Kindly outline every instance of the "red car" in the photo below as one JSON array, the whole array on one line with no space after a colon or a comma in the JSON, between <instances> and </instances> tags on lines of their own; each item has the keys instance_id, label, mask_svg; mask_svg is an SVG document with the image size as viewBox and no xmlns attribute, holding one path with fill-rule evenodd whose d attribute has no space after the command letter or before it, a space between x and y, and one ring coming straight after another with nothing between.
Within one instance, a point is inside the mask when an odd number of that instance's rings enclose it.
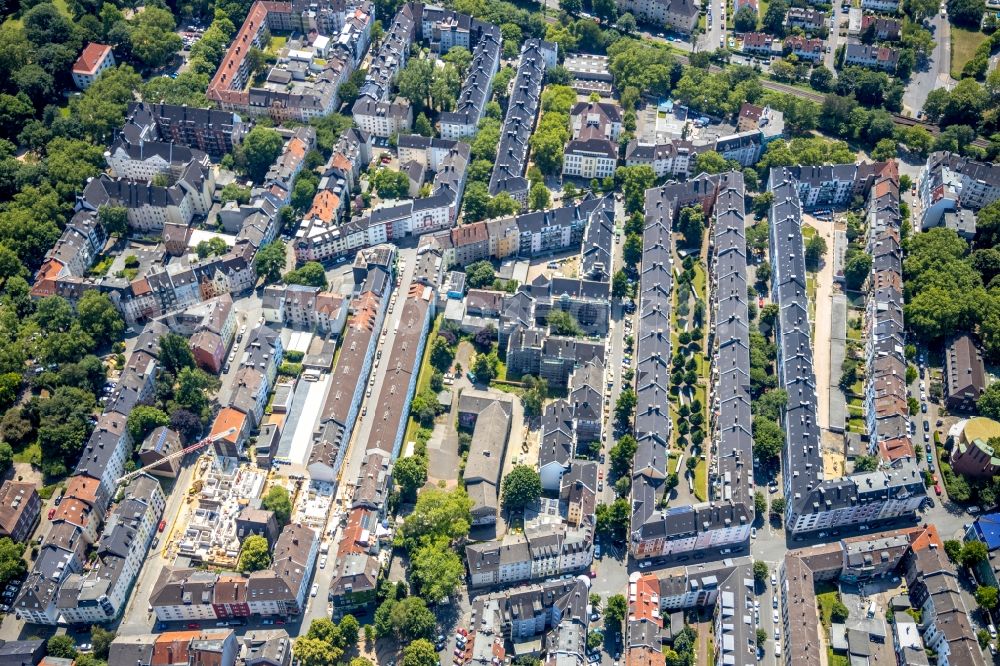
<instances>
[{"instance_id":1,"label":"red car","mask_svg":"<svg viewBox=\"0 0 1000 666\"><path fill-rule=\"evenodd\" d=\"M48 520L52 520L56 512L56 508L53 508L49 510L48 515Z\"/></svg>"},{"instance_id":2,"label":"red car","mask_svg":"<svg viewBox=\"0 0 1000 666\"><path fill-rule=\"evenodd\" d=\"M164 530L166 526L166 522L163 520L161 520L158 527L158 531L162 533Z\"/></svg>"},{"instance_id":3,"label":"red car","mask_svg":"<svg viewBox=\"0 0 1000 666\"><path fill-rule=\"evenodd\" d=\"M942 494L942 489L939 483L934 485L935 493L939 496L943 495Z\"/></svg>"},{"instance_id":4,"label":"red car","mask_svg":"<svg viewBox=\"0 0 1000 666\"><path fill-rule=\"evenodd\" d=\"M464 636L468 636L468 631L463 627L457 628L457 632Z\"/></svg>"},{"instance_id":5,"label":"red car","mask_svg":"<svg viewBox=\"0 0 1000 666\"><path fill-rule=\"evenodd\" d=\"M195 630L200 629L200 625L197 623L191 622L193 623L189 623L186 625L188 629Z\"/></svg>"},{"instance_id":6,"label":"red car","mask_svg":"<svg viewBox=\"0 0 1000 666\"><path fill-rule=\"evenodd\" d=\"M764 306L764 301L763 297L759 297L758 300L758 307L762 309Z\"/></svg>"}]
</instances>

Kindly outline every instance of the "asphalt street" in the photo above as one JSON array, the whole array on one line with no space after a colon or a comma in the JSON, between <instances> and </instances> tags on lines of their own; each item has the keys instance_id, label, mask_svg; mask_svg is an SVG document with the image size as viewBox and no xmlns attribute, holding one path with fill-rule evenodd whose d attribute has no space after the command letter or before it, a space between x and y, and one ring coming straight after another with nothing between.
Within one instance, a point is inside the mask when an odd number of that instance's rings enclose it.
<instances>
[{"instance_id":1,"label":"asphalt street","mask_svg":"<svg viewBox=\"0 0 1000 666\"><path fill-rule=\"evenodd\" d=\"M935 45L926 67L914 71L911 80L904 93L903 100L904 114L907 110L915 117L918 111L922 110L929 93L936 88L943 88L950 89L956 84L950 74L951 30L947 17L942 17L940 12L936 12L929 21Z\"/></svg>"}]
</instances>

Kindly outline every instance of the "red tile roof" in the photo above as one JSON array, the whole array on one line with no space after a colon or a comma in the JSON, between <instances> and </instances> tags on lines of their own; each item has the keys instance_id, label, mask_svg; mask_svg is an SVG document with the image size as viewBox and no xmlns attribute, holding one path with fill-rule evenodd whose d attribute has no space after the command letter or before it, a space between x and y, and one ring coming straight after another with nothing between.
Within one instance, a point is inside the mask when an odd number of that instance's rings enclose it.
<instances>
[{"instance_id":1,"label":"red tile roof","mask_svg":"<svg viewBox=\"0 0 1000 666\"><path fill-rule=\"evenodd\" d=\"M98 67L112 50L112 46L94 43L88 43L80 56L73 66L73 72L80 74L93 74Z\"/></svg>"}]
</instances>

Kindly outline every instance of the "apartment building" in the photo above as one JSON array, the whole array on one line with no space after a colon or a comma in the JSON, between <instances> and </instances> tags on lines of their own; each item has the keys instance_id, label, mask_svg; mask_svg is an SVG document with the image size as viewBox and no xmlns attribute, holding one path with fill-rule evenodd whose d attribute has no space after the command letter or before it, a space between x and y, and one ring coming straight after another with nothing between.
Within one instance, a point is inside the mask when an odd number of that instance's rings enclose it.
<instances>
[{"instance_id":1,"label":"apartment building","mask_svg":"<svg viewBox=\"0 0 1000 666\"><path fill-rule=\"evenodd\" d=\"M1000 165L972 160L952 153L940 151L929 154L926 164L921 170L917 185L922 209L921 230L941 225L946 212L967 209L975 212L1000 198Z\"/></svg>"},{"instance_id":2,"label":"apartment building","mask_svg":"<svg viewBox=\"0 0 1000 666\"><path fill-rule=\"evenodd\" d=\"M465 551L470 574L471 587L476 588L504 585L511 585L578 572L589 567L593 560L593 518L585 518L581 526L572 526L562 522L530 520L525 527L524 534L511 534L499 541L481 542L467 545Z\"/></svg>"},{"instance_id":3,"label":"apartment building","mask_svg":"<svg viewBox=\"0 0 1000 666\"><path fill-rule=\"evenodd\" d=\"M508 342L508 369L519 374L530 374L544 377L552 386L566 386L570 376L575 368L595 359L601 359L604 355L604 344L600 342L546 334L543 330L535 328L517 327L510 335Z\"/></svg>"},{"instance_id":4,"label":"apartment building","mask_svg":"<svg viewBox=\"0 0 1000 666\"><path fill-rule=\"evenodd\" d=\"M0 488L0 537L8 537L16 542L26 542L39 520L41 508L41 501L33 484L9 480L5 480Z\"/></svg>"},{"instance_id":5,"label":"apartment building","mask_svg":"<svg viewBox=\"0 0 1000 666\"><path fill-rule=\"evenodd\" d=\"M640 144L637 139L632 139L626 147L625 160L626 166L638 166L643 165L650 166L658 178L668 176L687 177L693 168L695 153L693 143L681 140L676 140L662 144Z\"/></svg>"},{"instance_id":6,"label":"apartment building","mask_svg":"<svg viewBox=\"0 0 1000 666\"><path fill-rule=\"evenodd\" d=\"M900 41L902 25L898 19L879 16L871 14L866 14L862 16L861 29L861 33L866 34L870 33L875 39L882 41Z\"/></svg>"},{"instance_id":7,"label":"apartment building","mask_svg":"<svg viewBox=\"0 0 1000 666\"><path fill-rule=\"evenodd\" d=\"M97 78L103 71L115 66L116 62L111 46L91 42L86 45L81 54L74 64L71 71L73 82L80 90L86 90Z\"/></svg>"},{"instance_id":8,"label":"apartment building","mask_svg":"<svg viewBox=\"0 0 1000 666\"><path fill-rule=\"evenodd\" d=\"M638 445L632 471L632 508L629 550L639 560L709 548L738 549L748 544L753 516L752 446L749 403L745 378L749 372L749 327L746 301L746 268L742 177L736 171L686 183L647 190L645 205L645 225L640 281L639 323L637 335L637 406L635 434ZM671 233L675 212L708 192L714 193L715 253L712 263L715 308L718 380L712 394L715 438L719 464L713 475L713 501L662 510L659 501L667 474L667 450L672 426L669 414L662 407L668 400L670 345L670 318L672 282Z\"/></svg>"},{"instance_id":9,"label":"apartment building","mask_svg":"<svg viewBox=\"0 0 1000 666\"><path fill-rule=\"evenodd\" d=\"M546 69L557 64L558 46L554 43L529 38L522 47L518 68L511 91L507 111L502 128L497 158L489 185L489 192L492 197L504 191L526 208L529 184L525 176L529 140L534 128L540 105L540 97Z\"/></svg>"},{"instance_id":10,"label":"apartment building","mask_svg":"<svg viewBox=\"0 0 1000 666\"><path fill-rule=\"evenodd\" d=\"M800 28L808 32L820 32L825 30L827 17L825 13L810 8L790 7L786 15L786 25L790 28Z\"/></svg>"},{"instance_id":11,"label":"apartment building","mask_svg":"<svg viewBox=\"0 0 1000 666\"><path fill-rule=\"evenodd\" d=\"M844 54L844 64L864 67L884 71L894 75L898 64L900 52L895 48L863 44L847 44Z\"/></svg>"},{"instance_id":12,"label":"apartment building","mask_svg":"<svg viewBox=\"0 0 1000 666\"><path fill-rule=\"evenodd\" d=\"M768 185L775 198L770 213L770 243L777 259L773 268L771 292L780 308L777 330L777 365L779 386L789 393L789 404L783 419L786 441L782 463L785 495L789 500L786 511L786 524L793 533L811 532L848 525L865 524L912 514L925 500L925 490L915 460L899 459L891 468L834 479L824 478L822 454L818 447L819 431L816 419L817 399L812 360L811 331L806 297L804 248L801 224L801 206L792 174L786 169L772 169Z\"/></svg>"},{"instance_id":13,"label":"apartment building","mask_svg":"<svg viewBox=\"0 0 1000 666\"><path fill-rule=\"evenodd\" d=\"M255 615L284 617L301 614L305 605L320 543L318 536L312 528L290 523L280 534L274 547L272 566L245 576L221 574L206 570L165 567L161 572L150 595L149 603L160 621L183 621L212 620Z\"/></svg>"},{"instance_id":14,"label":"apartment building","mask_svg":"<svg viewBox=\"0 0 1000 666\"><path fill-rule=\"evenodd\" d=\"M354 484L356 489L371 488L368 479L378 476L387 485L392 466L399 454L407 423L406 418L416 388L417 368L424 352L436 303L432 287L418 282L412 282L398 307L402 308L397 334L387 361L383 359L387 371L379 393L370 404L377 405L379 415L369 435L368 453ZM335 560L339 563L330 586L329 598L333 603L335 617L356 609L368 608L374 601L381 561L379 556L380 542L370 539L386 512L385 493L373 494L366 491L364 498L356 494L348 520L348 528L337 543L337 554Z\"/></svg>"},{"instance_id":15,"label":"apartment building","mask_svg":"<svg viewBox=\"0 0 1000 666\"><path fill-rule=\"evenodd\" d=\"M862 0L861 6L863 10L878 12L898 13L899 9L899 4L898 0Z\"/></svg>"},{"instance_id":16,"label":"apartment building","mask_svg":"<svg viewBox=\"0 0 1000 666\"><path fill-rule=\"evenodd\" d=\"M945 380L946 404L950 412L965 412L974 411L978 400L985 391L987 384L984 362L978 346L971 336L966 333L955 337L948 341L945 351Z\"/></svg>"},{"instance_id":17,"label":"apartment building","mask_svg":"<svg viewBox=\"0 0 1000 666\"><path fill-rule=\"evenodd\" d=\"M630 12L640 21L660 27L666 26L672 29L686 34L691 32L697 24L699 13L699 8L697 3L690 0L621 0L617 3L620 13Z\"/></svg>"},{"instance_id":18,"label":"apartment building","mask_svg":"<svg viewBox=\"0 0 1000 666\"><path fill-rule=\"evenodd\" d=\"M136 232L162 231L167 223L188 227L194 217L208 215L215 187L213 172L204 165L193 160L184 166L177 181L171 186L158 186L149 182L129 180L120 178L113 179L103 174L90 180L77 200L77 210L97 211L104 205L121 206L126 208L129 227Z\"/></svg>"},{"instance_id":19,"label":"apartment building","mask_svg":"<svg viewBox=\"0 0 1000 666\"><path fill-rule=\"evenodd\" d=\"M610 177L614 175L618 159L618 140L621 130L621 110L616 104L597 102L578 102L571 111L572 138L564 151L563 176L571 176L589 179Z\"/></svg>"},{"instance_id":20,"label":"apartment building","mask_svg":"<svg viewBox=\"0 0 1000 666\"><path fill-rule=\"evenodd\" d=\"M262 303L262 313L266 321L293 328L317 331L323 334L330 333L340 333L347 318L347 301L338 294L321 290L320 288L303 285L270 285L265 287Z\"/></svg>"},{"instance_id":21,"label":"apartment building","mask_svg":"<svg viewBox=\"0 0 1000 666\"><path fill-rule=\"evenodd\" d=\"M439 119L440 134L443 139L456 140L474 135L492 91L492 80L499 68L502 36L498 27L469 19L482 26L477 29L479 37L472 51L473 58L465 77L453 111L443 112ZM451 28L461 22L451 18L447 23L440 21L434 24L432 44L437 40L444 52L452 46L461 45L460 40L450 38L456 33ZM424 13L425 28L423 33L427 35L426 22L430 13L429 8L425 8ZM458 16L468 19L469 17L459 14Z\"/></svg>"},{"instance_id":22,"label":"apartment building","mask_svg":"<svg viewBox=\"0 0 1000 666\"><path fill-rule=\"evenodd\" d=\"M794 55L802 60L814 63L820 62L823 58L824 48L824 40L816 38L810 38L795 36L790 36L785 38L784 43L784 51L789 54Z\"/></svg>"},{"instance_id":23,"label":"apartment building","mask_svg":"<svg viewBox=\"0 0 1000 666\"><path fill-rule=\"evenodd\" d=\"M216 162L238 146L246 129L240 117L230 112L207 108L203 109L182 105L160 104L144 102L129 103L127 120L122 132L130 140L141 138L148 141L159 141L187 147L207 153Z\"/></svg>"},{"instance_id":24,"label":"apartment building","mask_svg":"<svg viewBox=\"0 0 1000 666\"><path fill-rule=\"evenodd\" d=\"M147 556L149 546L165 507L166 500L158 481L151 476L143 475L134 479L124 490L124 497L111 512L96 547L96 559L89 561L84 572L71 574L65 578L59 590L57 604L62 621L72 624L86 624L106 622L118 617L128 600L128 594Z\"/></svg>"}]
</instances>

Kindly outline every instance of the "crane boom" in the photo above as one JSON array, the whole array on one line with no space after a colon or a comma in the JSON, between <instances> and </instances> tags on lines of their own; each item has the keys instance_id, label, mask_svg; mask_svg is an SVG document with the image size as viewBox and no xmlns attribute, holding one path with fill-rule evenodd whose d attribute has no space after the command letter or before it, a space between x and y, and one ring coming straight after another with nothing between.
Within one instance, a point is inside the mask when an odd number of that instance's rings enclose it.
<instances>
[{"instance_id":1,"label":"crane boom","mask_svg":"<svg viewBox=\"0 0 1000 666\"><path fill-rule=\"evenodd\" d=\"M176 452L169 454L158 461L140 468L121 477L117 482L117 486L126 484L133 479L162 464L184 456L190 453L205 447L236 432L236 428L229 428L229 429L209 436Z\"/></svg>"}]
</instances>

